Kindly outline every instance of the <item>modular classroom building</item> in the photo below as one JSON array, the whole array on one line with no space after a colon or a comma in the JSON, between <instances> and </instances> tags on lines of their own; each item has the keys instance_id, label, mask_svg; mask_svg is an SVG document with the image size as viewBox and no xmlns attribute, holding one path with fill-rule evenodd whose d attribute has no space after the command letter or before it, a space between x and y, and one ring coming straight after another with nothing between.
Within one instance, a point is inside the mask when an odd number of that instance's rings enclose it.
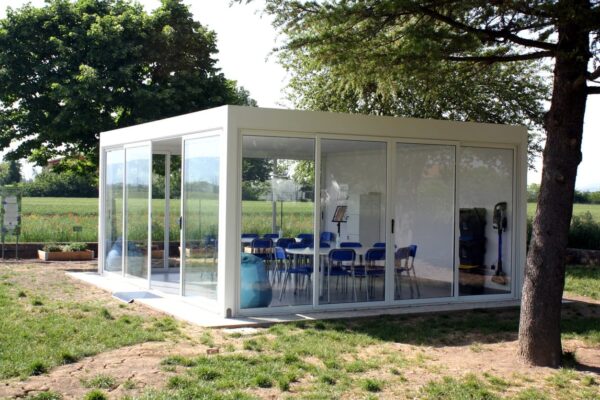
<instances>
[{"instance_id":1,"label":"modular classroom building","mask_svg":"<svg viewBox=\"0 0 600 400\"><path fill-rule=\"evenodd\" d=\"M100 177L99 274L116 275L137 285L191 302L224 317L272 315L286 313L460 303L470 305L520 299L525 258L526 210L527 133L524 127L232 106L225 106L100 134Z\"/></svg>"}]
</instances>

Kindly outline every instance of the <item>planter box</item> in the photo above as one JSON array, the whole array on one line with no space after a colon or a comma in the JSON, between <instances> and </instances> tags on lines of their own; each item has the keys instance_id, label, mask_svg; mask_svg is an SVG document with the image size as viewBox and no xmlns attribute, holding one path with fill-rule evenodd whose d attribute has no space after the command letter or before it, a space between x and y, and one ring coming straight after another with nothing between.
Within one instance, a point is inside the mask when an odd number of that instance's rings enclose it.
<instances>
[{"instance_id":1,"label":"planter box","mask_svg":"<svg viewBox=\"0 0 600 400\"><path fill-rule=\"evenodd\" d=\"M91 250L78 251L64 252L46 252L42 250L38 250L38 255L39 259L46 261L77 261L92 260L94 257L94 252Z\"/></svg>"},{"instance_id":2,"label":"planter box","mask_svg":"<svg viewBox=\"0 0 600 400\"><path fill-rule=\"evenodd\" d=\"M160 259L164 258L164 250L151 250L151 258L154 259Z\"/></svg>"}]
</instances>

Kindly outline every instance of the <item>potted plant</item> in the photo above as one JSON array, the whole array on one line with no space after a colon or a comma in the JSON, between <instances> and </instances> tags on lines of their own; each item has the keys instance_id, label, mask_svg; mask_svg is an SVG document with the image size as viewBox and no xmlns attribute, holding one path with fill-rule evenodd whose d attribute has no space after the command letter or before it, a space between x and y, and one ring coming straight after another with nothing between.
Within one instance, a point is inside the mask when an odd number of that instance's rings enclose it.
<instances>
[{"instance_id":1,"label":"potted plant","mask_svg":"<svg viewBox=\"0 0 600 400\"><path fill-rule=\"evenodd\" d=\"M92 260L94 257L94 251L87 249L87 243L74 242L65 245L53 244L47 244L40 250L38 250L38 257L45 261L73 261Z\"/></svg>"}]
</instances>

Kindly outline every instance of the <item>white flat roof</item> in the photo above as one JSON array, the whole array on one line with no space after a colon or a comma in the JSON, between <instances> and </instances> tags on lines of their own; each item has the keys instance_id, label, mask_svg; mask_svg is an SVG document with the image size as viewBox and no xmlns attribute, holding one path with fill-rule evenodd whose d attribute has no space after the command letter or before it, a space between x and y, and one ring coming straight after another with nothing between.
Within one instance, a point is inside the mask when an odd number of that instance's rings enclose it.
<instances>
[{"instance_id":1,"label":"white flat roof","mask_svg":"<svg viewBox=\"0 0 600 400\"><path fill-rule=\"evenodd\" d=\"M480 142L504 144L522 144L527 142L527 129L521 126L425 119L378 116L311 111L275 109L235 106L224 106L101 133L100 140L100 147L115 146L151 140L157 140L213 130L232 128L244 133L261 132L279 133L283 136L294 133L355 135L413 139L470 142Z\"/></svg>"}]
</instances>

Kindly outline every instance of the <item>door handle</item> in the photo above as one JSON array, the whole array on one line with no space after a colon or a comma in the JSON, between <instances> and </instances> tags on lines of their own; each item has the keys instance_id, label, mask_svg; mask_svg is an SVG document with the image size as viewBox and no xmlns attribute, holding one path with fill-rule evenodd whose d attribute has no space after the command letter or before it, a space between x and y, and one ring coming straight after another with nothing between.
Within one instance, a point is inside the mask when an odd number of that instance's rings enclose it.
<instances>
[{"instance_id":1,"label":"door handle","mask_svg":"<svg viewBox=\"0 0 600 400\"><path fill-rule=\"evenodd\" d=\"M391 233L394 234L395 225L395 221L393 218L391 221Z\"/></svg>"}]
</instances>

